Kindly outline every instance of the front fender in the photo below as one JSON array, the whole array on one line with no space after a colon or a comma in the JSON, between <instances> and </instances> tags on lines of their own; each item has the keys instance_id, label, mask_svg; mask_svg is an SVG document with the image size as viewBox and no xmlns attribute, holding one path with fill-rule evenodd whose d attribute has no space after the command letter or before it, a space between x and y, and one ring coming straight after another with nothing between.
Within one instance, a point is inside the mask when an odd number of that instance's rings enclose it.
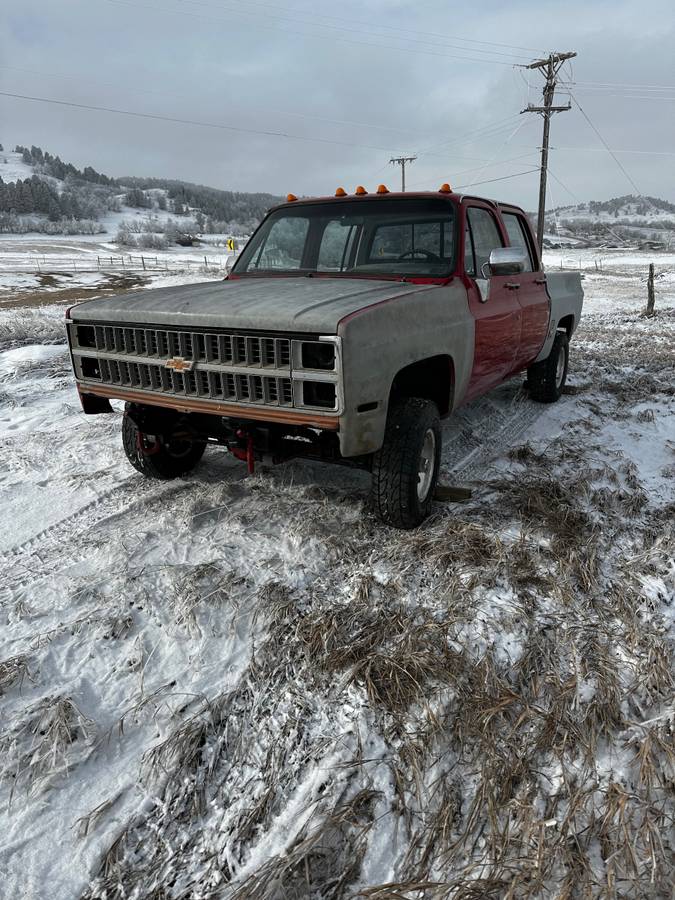
<instances>
[{"instance_id":1,"label":"front fender","mask_svg":"<svg viewBox=\"0 0 675 900\"><path fill-rule=\"evenodd\" d=\"M348 457L370 454L381 448L384 437L391 387L398 372L411 364L443 354L451 358L454 372L453 409L463 400L473 363L474 337L474 320L470 313L465 288L458 280L446 285L422 286L419 291L373 305L348 316L339 323L338 334L342 337L344 401L344 410L339 420L341 455Z\"/></svg>"}]
</instances>

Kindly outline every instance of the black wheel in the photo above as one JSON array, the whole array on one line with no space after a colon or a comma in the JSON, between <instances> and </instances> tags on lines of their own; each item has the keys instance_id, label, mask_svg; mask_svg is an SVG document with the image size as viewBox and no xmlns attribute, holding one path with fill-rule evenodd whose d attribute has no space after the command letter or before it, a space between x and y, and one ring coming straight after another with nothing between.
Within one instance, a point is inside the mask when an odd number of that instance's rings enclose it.
<instances>
[{"instance_id":1,"label":"black wheel","mask_svg":"<svg viewBox=\"0 0 675 900\"><path fill-rule=\"evenodd\" d=\"M145 435L125 411L122 428L122 435L124 450L131 465L145 476L165 480L175 478L192 470L200 460L205 450L206 442L181 439L160 439L159 436Z\"/></svg>"},{"instance_id":2,"label":"black wheel","mask_svg":"<svg viewBox=\"0 0 675 900\"><path fill-rule=\"evenodd\" d=\"M390 409L383 446L373 457L371 499L375 512L384 523L402 529L416 528L430 513L439 472L442 438L438 409L434 403L425 399L409 398L398 403Z\"/></svg>"},{"instance_id":3,"label":"black wheel","mask_svg":"<svg viewBox=\"0 0 675 900\"><path fill-rule=\"evenodd\" d=\"M529 367L528 372L528 385L531 397L538 402L549 403L557 401L561 396L567 377L569 357L569 342L566 333L558 330L554 339L550 354L547 358Z\"/></svg>"}]
</instances>

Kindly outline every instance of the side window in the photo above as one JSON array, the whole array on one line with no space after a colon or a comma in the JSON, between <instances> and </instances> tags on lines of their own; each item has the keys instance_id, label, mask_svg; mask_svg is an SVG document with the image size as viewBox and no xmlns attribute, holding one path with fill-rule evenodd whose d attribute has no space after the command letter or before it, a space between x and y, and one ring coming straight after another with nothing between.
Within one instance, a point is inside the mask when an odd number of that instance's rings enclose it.
<instances>
[{"instance_id":1,"label":"side window","mask_svg":"<svg viewBox=\"0 0 675 900\"><path fill-rule=\"evenodd\" d=\"M525 267L525 271L531 272L534 268L532 250L525 230L525 226L520 216L512 213L503 213L503 218L509 238L510 245L523 251L527 261Z\"/></svg>"},{"instance_id":2,"label":"side window","mask_svg":"<svg viewBox=\"0 0 675 900\"><path fill-rule=\"evenodd\" d=\"M475 260L475 277L479 278L483 277L481 270L483 265L488 262L491 251L503 245L501 234L494 215L486 209L471 206L467 211L467 218L473 240L473 244Z\"/></svg>"},{"instance_id":3,"label":"side window","mask_svg":"<svg viewBox=\"0 0 675 900\"><path fill-rule=\"evenodd\" d=\"M471 232L467 221L465 229L465 242L464 263L464 267L466 274L475 277L476 272Z\"/></svg>"}]
</instances>

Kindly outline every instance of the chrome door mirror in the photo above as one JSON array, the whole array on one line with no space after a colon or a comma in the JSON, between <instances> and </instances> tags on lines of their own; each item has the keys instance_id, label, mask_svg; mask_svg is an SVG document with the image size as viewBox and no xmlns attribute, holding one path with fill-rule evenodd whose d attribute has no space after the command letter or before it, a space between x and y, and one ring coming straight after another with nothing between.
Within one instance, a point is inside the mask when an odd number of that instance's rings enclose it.
<instances>
[{"instance_id":1,"label":"chrome door mirror","mask_svg":"<svg viewBox=\"0 0 675 900\"><path fill-rule=\"evenodd\" d=\"M527 262L526 257L522 249L513 247L502 247L491 250L488 262L483 265L482 270L484 277L516 275L525 271Z\"/></svg>"},{"instance_id":2,"label":"chrome door mirror","mask_svg":"<svg viewBox=\"0 0 675 900\"><path fill-rule=\"evenodd\" d=\"M227 276L230 274L238 258L237 254L228 257L225 263L225 268Z\"/></svg>"}]
</instances>

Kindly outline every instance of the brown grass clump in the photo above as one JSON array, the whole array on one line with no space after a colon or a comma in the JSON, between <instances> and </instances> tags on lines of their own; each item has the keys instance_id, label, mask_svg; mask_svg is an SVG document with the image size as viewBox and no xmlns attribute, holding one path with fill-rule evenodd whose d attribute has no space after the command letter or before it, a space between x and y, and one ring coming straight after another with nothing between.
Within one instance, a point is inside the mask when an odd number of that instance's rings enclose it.
<instances>
[{"instance_id":1,"label":"brown grass clump","mask_svg":"<svg viewBox=\"0 0 675 900\"><path fill-rule=\"evenodd\" d=\"M69 697L47 697L25 710L0 737L0 758L2 762L0 779L11 779L10 802L15 791L21 786L27 789L40 786L52 777L67 772L75 757L74 750L78 745L80 757L89 753L88 747L95 728L93 721L83 714Z\"/></svg>"},{"instance_id":2,"label":"brown grass clump","mask_svg":"<svg viewBox=\"0 0 675 900\"><path fill-rule=\"evenodd\" d=\"M378 791L363 788L348 800L341 800L318 822L312 820L303 828L283 855L271 857L229 894L231 900L306 900L310 898L333 900L344 897L348 887L359 874L362 859L367 846L368 833L373 823L373 806L379 795Z\"/></svg>"},{"instance_id":3,"label":"brown grass clump","mask_svg":"<svg viewBox=\"0 0 675 900\"><path fill-rule=\"evenodd\" d=\"M0 662L0 697L7 690L18 682L20 687L25 677L30 678L29 661L28 656L24 654L20 654Z\"/></svg>"},{"instance_id":4,"label":"brown grass clump","mask_svg":"<svg viewBox=\"0 0 675 900\"><path fill-rule=\"evenodd\" d=\"M447 624L426 616L413 616L399 605L371 606L368 601L356 598L351 604L309 614L298 623L297 635L304 649L311 668L316 667L327 673L348 672L341 682L342 686L353 683L363 686L370 703L391 713L401 713L428 691L431 683L446 681L456 664L457 655L448 647Z\"/></svg>"}]
</instances>

